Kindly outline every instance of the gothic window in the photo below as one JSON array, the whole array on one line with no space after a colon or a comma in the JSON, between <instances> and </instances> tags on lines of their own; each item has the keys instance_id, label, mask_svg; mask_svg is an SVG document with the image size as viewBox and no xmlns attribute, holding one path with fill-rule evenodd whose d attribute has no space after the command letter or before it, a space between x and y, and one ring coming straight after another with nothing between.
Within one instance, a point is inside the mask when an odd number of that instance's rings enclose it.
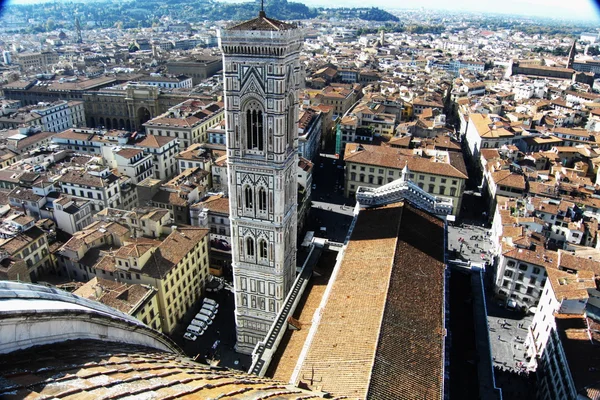
<instances>
[{"instance_id":1,"label":"gothic window","mask_svg":"<svg viewBox=\"0 0 600 400\"><path fill-rule=\"evenodd\" d=\"M254 257L255 251L254 239L252 237L248 237L247 239L246 237L246 255L249 257Z\"/></svg>"},{"instance_id":2,"label":"gothic window","mask_svg":"<svg viewBox=\"0 0 600 400\"><path fill-rule=\"evenodd\" d=\"M261 259L268 259L268 246L266 240L262 239L260 240L259 241L259 255Z\"/></svg>"},{"instance_id":3,"label":"gothic window","mask_svg":"<svg viewBox=\"0 0 600 400\"><path fill-rule=\"evenodd\" d=\"M247 149L263 151L264 149L263 114L257 103L253 102L246 111L246 143Z\"/></svg>"},{"instance_id":4,"label":"gothic window","mask_svg":"<svg viewBox=\"0 0 600 400\"><path fill-rule=\"evenodd\" d=\"M266 191L262 186L258 191L258 205L259 211L266 212L267 210L267 195Z\"/></svg>"},{"instance_id":5,"label":"gothic window","mask_svg":"<svg viewBox=\"0 0 600 400\"><path fill-rule=\"evenodd\" d=\"M246 186L244 190L244 204L246 209L252 209L253 205L253 191L251 187L250 186Z\"/></svg>"},{"instance_id":6,"label":"gothic window","mask_svg":"<svg viewBox=\"0 0 600 400\"><path fill-rule=\"evenodd\" d=\"M290 95L288 103L288 117L287 138L286 136L287 142L287 147L293 147L294 137L294 130L297 129L295 120L294 115L294 104L293 97Z\"/></svg>"}]
</instances>

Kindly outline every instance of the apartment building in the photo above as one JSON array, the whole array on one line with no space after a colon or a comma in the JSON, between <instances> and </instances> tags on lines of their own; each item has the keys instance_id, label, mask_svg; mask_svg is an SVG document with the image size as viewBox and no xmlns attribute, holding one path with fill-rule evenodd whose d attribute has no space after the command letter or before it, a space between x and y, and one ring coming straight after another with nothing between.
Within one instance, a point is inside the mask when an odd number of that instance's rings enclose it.
<instances>
[{"instance_id":1,"label":"apartment building","mask_svg":"<svg viewBox=\"0 0 600 400\"><path fill-rule=\"evenodd\" d=\"M132 177L139 182L141 177L150 173L146 167L148 159L144 156L151 156L151 175L155 178L163 181L177 173L174 157L178 150L178 141L173 138L150 135L137 135L133 138L130 132L115 130L109 131L85 128L75 128L66 130L55 135L52 139L53 143L69 150L103 157L113 168L117 168L116 154L121 150L140 149L145 153L136 163L135 171L139 170L140 174L135 173ZM122 168L128 169L129 160L122 159Z\"/></svg>"},{"instance_id":2,"label":"apartment building","mask_svg":"<svg viewBox=\"0 0 600 400\"><path fill-rule=\"evenodd\" d=\"M224 107L223 103L212 102L208 104L199 100L190 99L169 109L168 111L144 123L144 125L150 134L165 137L169 137L174 138L179 141L181 148L186 148L195 143L205 143L209 140L207 130L221 121L224 117Z\"/></svg>"},{"instance_id":3,"label":"apartment building","mask_svg":"<svg viewBox=\"0 0 600 400\"><path fill-rule=\"evenodd\" d=\"M95 277L99 277L123 283L147 285L157 289L160 320L160 328L164 334L171 334L190 307L198 300L203 293L208 275L208 229L193 227L178 227L171 232L164 241L142 238L132 239L128 227L114 222L95 221L83 230L78 232L58 250L59 264L63 273L67 273L70 278L82 281L87 281Z\"/></svg>"},{"instance_id":4,"label":"apartment building","mask_svg":"<svg viewBox=\"0 0 600 400\"><path fill-rule=\"evenodd\" d=\"M209 229L210 233L210 271L212 275L219 276L226 272L231 274L231 249L232 245L231 240L231 230L229 216L229 199L222 194L216 194L207 197L190 207L191 219L192 226L198 226Z\"/></svg>"},{"instance_id":5,"label":"apartment building","mask_svg":"<svg viewBox=\"0 0 600 400\"><path fill-rule=\"evenodd\" d=\"M325 87L321 91L317 93L311 101L311 105L318 105L320 104L333 107L333 112L334 116L343 116L358 99L358 92L355 90L353 85L347 84L338 84Z\"/></svg>"},{"instance_id":6,"label":"apartment building","mask_svg":"<svg viewBox=\"0 0 600 400\"><path fill-rule=\"evenodd\" d=\"M135 142L135 146L144 150L145 153L152 156L153 168L153 178L157 179L164 182L177 173L177 169L175 157L179 149L179 144L176 139L169 137L151 135L147 135L139 141Z\"/></svg>"},{"instance_id":7,"label":"apartment building","mask_svg":"<svg viewBox=\"0 0 600 400\"><path fill-rule=\"evenodd\" d=\"M172 76L161 76L152 75L143 77L138 80L140 83L167 89L192 88L192 78L184 75Z\"/></svg>"},{"instance_id":8,"label":"apartment building","mask_svg":"<svg viewBox=\"0 0 600 400\"><path fill-rule=\"evenodd\" d=\"M157 291L153 286L138 284L129 284L111 280L95 277L73 292L75 295L102 303L134 317L154 329L161 330L161 317Z\"/></svg>"},{"instance_id":9,"label":"apartment building","mask_svg":"<svg viewBox=\"0 0 600 400\"><path fill-rule=\"evenodd\" d=\"M481 149L488 148L498 148L504 145L514 144L518 138L509 126L508 122L504 121L501 117L487 114L470 114L468 120L465 137L467 146L473 159L478 161Z\"/></svg>"},{"instance_id":10,"label":"apartment building","mask_svg":"<svg viewBox=\"0 0 600 400\"><path fill-rule=\"evenodd\" d=\"M122 200L120 180L118 176L111 172L109 168L100 166L94 166L86 170L80 169L71 169L64 173L58 180L62 192L73 196L92 201L96 212L108 207L116 208Z\"/></svg>"},{"instance_id":11,"label":"apartment building","mask_svg":"<svg viewBox=\"0 0 600 400\"><path fill-rule=\"evenodd\" d=\"M21 71L40 71L44 72L48 70L51 65L58 63L59 59L58 53L45 51L40 52L28 52L20 53L16 54L16 61L21 67Z\"/></svg>"},{"instance_id":12,"label":"apartment building","mask_svg":"<svg viewBox=\"0 0 600 400\"><path fill-rule=\"evenodd\" d=\"M300 156L310 160L314 160L318 154L321 143L323 119L323 114L320 110L312 108L306 108L300 112L298 124L298 152Z\"/></svg>"},{"instance_id":13,"label":"apartment building","mask_svg":"<svg viewBox=\"0 0 600 400\"><path fill-rule=\"evenodd\" d=\"M197 143L190 146L176 156L178 168L178 174L189 168L199 168L211 172L212 161L213 157L211 151L204 146L204 144Z\"/></svg>"},{"instance_id":14,"label":"apartment building","mask_svg":"<svg viewBox=\"0 0 600 400\"><path fill-rule=\"evenodd\" d=\"M145 154L143 150L138 148L124 148L114 153L114 163L119 173L130 178L133 184L137 184L147 178L152 176L153 172L152 164L152 156L149 154Z\"/></svg>"},{"instance_id":15,"label":"apartment building","mask_svg":"<svg viewBox=\"0 0 600 400\"><path fill-rule=\"evenodd\" d=\"M600 358L598 329L600 325L600 293L597 282L600 271L600 265L598 261L577 257L559 250L556 268L548 269L548 277L533 320L529 328L525 344L527 348L528 368L536 370L538 378L538 398L552 400L581 398L586 399L594 398L599 389L596 369Z\"/></svg>"},{"instance_id":16,"label":"apartment building","mask_svg":"<svg viewBox=\"0 0 600 400\"><path fill-rule=\"evenodd\" d=\"M344 159L346 165L345 178L345 196L349 197L354 195L359 186L372 187L378 187L401 178L403 168L408 167L410 179L422 189L435 196L451 199L453 203L453 216L460 212L463 193L467 177L467 172L461 154L456 152L417 149L413 150L353 143L348 143L345 148Z\"/></svg>"},{"instance_id":17,"label":"apartment building","mask_svg":"<svg viewBox=\"0 0 600 400\"><path fill-rule=\"evenodd\" d=\"M10 258L17 261L21 260L26 264L28 277L33 282L37 282L38 278L46 273L50 272L54 267L49 251L47 235L45 231L36 226L34 218L21 214L5 222L0 229L5 232L11 232L0 239L0 258L5 259Z\"/></svg>"},{"instance_id":18,"label":"apartment building","mask_svg":"<svg viewBox=\"0 0 600 400\"><path fill-rule=\"evenodd\" d=\"M72 235L76 232L81 230L92 222L92 216L94 209L94 205L92 201L88 199L83 199L66 195L63 195L53 201L54 207L54 219L59 229Z\"/></svg>"}]
</instances>

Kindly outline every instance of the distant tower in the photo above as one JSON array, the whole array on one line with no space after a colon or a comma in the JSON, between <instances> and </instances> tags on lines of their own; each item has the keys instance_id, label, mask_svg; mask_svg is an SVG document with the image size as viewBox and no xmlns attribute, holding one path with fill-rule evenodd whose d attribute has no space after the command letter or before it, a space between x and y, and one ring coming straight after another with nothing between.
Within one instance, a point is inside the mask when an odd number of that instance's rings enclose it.
<instances>
[{"instance_id":1,"label":"distant tower","mask_svg":"<svg viewBox=\"0 0 600 400\"><path fill-rule=\"evenodd\" d=\"M572 68L576 53L576 40L574 40L568 55L568 61L567 68Z\"/></svg>"},{"instance_id":2,"label":"distant tower","mask_svg":"<svg viewBox=\"0 0 600 400\"><path fill-rule=\"evenodd\" d=\"M383 46L385 45L385 31L382 29L380 32L380 45Z\"/></svg>"},{"instance_id":3,"label":"distant tower","mask_svg":"<svg viewBox=\"0 0 600 400\"><path fill-rule=\"evenodd\" d=\"M11 53L8 51L6 50L2 52L4 64L9 65L12 63Z\"/></svg>"},{"instance_id":4,"label":"distant tower","mask_svg":"<svg viewBox=\"0 0 600 400\"><path fill-rule=\"evenodd\" d=\"M295 278L296 268L297 218L297 172L298 152L297 145L298 95L300 84L300 68L299 55L303 42L302 31L294 25L268 18L262 8L259 17L219 31L219 45L223 54L224 85L232 247L232 260L235 294L235 315L237 335L236 350L250 355L258 341L263 340L280 310Z\"/></svg>"},{"instance_id":5,"label":"distant tower","mask_svg":"<svg viewBox=\"0 0 600 400\"><path fill-rule=\"evenodd\" d=\"M83 42L82 38L81 27L79 17L76 17L75 20L76 39L77 44L78 43L82 43Z\"/></svg>"}]
</instances>

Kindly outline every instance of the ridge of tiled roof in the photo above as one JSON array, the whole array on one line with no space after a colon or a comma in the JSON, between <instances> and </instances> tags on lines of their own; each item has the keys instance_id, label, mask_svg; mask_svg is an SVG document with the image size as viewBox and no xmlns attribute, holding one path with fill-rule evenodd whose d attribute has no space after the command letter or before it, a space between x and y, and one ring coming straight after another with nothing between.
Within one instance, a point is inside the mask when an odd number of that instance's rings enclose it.
<instances>
[{"instance_id":1,"label":"ridge of tiled roof","mask_svg":"<svg viewBox=\"0 0 600 400\"><path fill-rule=\"evenodd\" d=\"M266 17L265 11L260 11L259 16L253 19L246 21L240 23L228 28L227 30L232 31L256 30L263 31L279 31L295 29L297 25L286 23L281 21Z\"/></svg>"}]
</instances>

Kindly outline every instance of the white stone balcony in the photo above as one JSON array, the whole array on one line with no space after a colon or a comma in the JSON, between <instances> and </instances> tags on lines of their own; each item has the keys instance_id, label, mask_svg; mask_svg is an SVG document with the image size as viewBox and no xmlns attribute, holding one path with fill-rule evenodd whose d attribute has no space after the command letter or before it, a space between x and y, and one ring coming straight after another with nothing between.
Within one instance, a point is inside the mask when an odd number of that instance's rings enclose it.
<instances>
[{"instance_id":1,"label":"white stone balcony","mask_svg":"<svg viewBox=\"0 0 600 400\"><path fill-rule=\"evenodd\" d=\"M372 207L381 206L401 201L406 201L410 203L414 206L436 215L445 215L452 214L453 208L453 200L434 196L422 189L411 181L405 179L403 173L403 177L378 188L360 187L357 189L356 198L362 207Z\"/></svg>"}]
</instances>

